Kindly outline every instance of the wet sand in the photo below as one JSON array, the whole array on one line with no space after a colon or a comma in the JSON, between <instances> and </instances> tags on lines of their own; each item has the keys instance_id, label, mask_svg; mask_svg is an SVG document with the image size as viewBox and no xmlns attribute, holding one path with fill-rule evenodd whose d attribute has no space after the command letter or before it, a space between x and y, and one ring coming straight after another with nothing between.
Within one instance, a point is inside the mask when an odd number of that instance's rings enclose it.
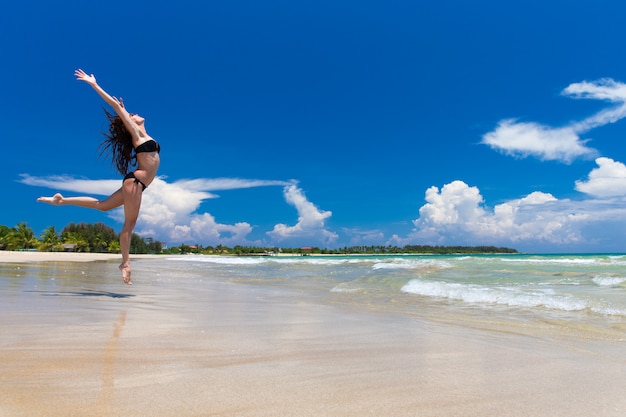
<instances>
[{"instance_id":1,"label":"wet sand","mask_svg":"<svg viewBox=\"0 0 626 417\"><path fill-rule=\"evenodd\" d=\"M36 255L18 259L0 254L0 416L409 416L622 416L626 410L626 347L625 342L494 331L388 313L320 304L309 294L268 287L237 284L219 279L199 282L198 277L169 269L165 259L137 259L134 263L134 287L125 286L118 277L117 256L85 262L49 262Z\"/></svg>"}]
</instances>

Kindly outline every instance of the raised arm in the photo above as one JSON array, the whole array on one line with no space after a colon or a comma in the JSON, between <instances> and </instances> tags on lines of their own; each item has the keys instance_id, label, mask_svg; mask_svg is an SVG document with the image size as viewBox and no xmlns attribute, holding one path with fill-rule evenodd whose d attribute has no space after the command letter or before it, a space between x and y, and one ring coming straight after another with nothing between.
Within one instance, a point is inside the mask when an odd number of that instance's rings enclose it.
<instances>
[{"instance_id":1,"label":"raised arm","mask_svg":"<svg viewBox=\"0 0 626 417\"><path fill-rule=\"evenodd\" d=\"M129 114L124 107L122 100L112 96L99 86L94 75L85 73L82 69L75 70L75 75L79 81L83 81L90 85L104 100L108 104L111 106L122 120L127 129L131 132L136 131L136 124L132 122Z\"/></svg>"}]
</instances>

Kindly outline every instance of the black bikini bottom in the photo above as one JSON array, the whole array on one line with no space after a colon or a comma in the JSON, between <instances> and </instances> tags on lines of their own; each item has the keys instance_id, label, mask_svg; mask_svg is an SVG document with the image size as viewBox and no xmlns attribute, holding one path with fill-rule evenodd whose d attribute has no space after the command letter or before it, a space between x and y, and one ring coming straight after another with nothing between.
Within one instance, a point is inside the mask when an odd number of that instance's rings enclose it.
<instances>
[{"instance_id":1,"label":"black bikini bottom","mask_svg":"<svg viewBox=\"0 0 626 417\"><path fill-rule=\"evenodd\" d=\"M146 185L135 176L134 172L130 172L124 177L123 182L127 180L128 179L134 179L134 182L137 183L141 184L142 188L142 192L143 191L148 187Z\"/></svg>"}]
</instances>

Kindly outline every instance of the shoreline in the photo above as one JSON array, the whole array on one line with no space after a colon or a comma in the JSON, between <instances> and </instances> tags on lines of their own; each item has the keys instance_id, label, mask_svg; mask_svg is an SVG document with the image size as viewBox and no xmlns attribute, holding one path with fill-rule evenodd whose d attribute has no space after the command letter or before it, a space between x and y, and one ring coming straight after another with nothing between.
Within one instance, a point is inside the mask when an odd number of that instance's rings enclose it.
<instances>
[{"instance_id":1,"label":"shoreline","mask_svg":"<svg viewBox=\"0 0 626 417\"><path fill-rule=\"evenodd\" d=\"M24 251L8 251L0 250L0 263L26 263L49 262L79 262L77 263L104 261L111 261L120 259L121 254L116 253L56 252ZM299 257L383 257L406 256L465 256L484 255L505 256L528 255L524 253L509 254L505 253L451 254L412 253L392 254L307 254L303 255L297 254L284 254L280 253L267 255L265 254L247 254L243 255L231 254L201 254L190 253L186 254L130 254L131 260L148 259L180 258L191 257L261 257L266 258ZM549 254L535 254L538 256L552 256ZM563 256L576 254L562 254Z\"/></svg>"},{"instance_id":2,"label":"shoreline","mask_svg":"<svg viewBox=\"0 0 626 417\"><path fill-rule=\"evenodd\" d=\"M121 254L97 253L71 252L50 252L28 251L0 251L0 263L22 263L45 262L89 262L102 261L117 260L121 258ZM131 261L134 259L141 259L150 258L163 255L131 254ZM170 255L174 257L183 255Z\"/></svg>"},{"instance_id":3,"label":"shoreline","mask_svg":"<svg viewBox=\"0 0 626 417\"><path fill-rule=\"evenodd\" d=\"M10 251L0 250L0 263L22 263L45 262L84 262L107 261L119 259L122 254L116 253L61 252L21 251ZM255 254L201 254L189 253L187 254L130 254L131 260L136 259L170 258L185 257L263 257L265 258L282 257L374 257L415 256L422 256L489 255L496 255L500 256L511 255L519 255L506 253L454 254L414 253L384 254L362 254L358 253L350 254L305 254L303 255L295 253Z\"/></svg>"}]
</instances>

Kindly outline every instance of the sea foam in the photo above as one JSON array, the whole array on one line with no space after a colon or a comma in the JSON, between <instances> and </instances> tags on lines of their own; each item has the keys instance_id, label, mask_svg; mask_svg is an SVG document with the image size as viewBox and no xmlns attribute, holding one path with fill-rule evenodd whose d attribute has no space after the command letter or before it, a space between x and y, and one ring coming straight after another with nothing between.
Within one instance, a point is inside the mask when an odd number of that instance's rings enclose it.
<instances>
[{"instance_id":1,"label":"sea foam","mask_svg":"<svg viewBox=\"0 0 626 417\"><path fill-rule=\"evenodd\" d=\"M413 259L393 258L393 259L377 262L371 268L375 270L390 269L390 270L397 269L411 269L432 268L441 269L453 267L449 262L431 259Z\"/></svg>"},{"instance_id":2,"label":"sea foam","mask_svg":"<svg viewBox=\"0 0 626 417\"><path fill-rule=\"evenodd\" d=\"M583 310L590 307L586 301L567 295L558 295L552 289L533 290L535 291L523 290L519 287L489 287L480 285L429 281L415 279L407 283L401 290L406 293L424 296L463 301L467 303L488 304L495 304L519 307L543 307L551 309L566 311L576 311Z\"/></svg>"},{"instance_id":3,"label":"sea foam","mask_svg":"<svg viewBox=\"0 0 626 417\"><path fill-rule=\"evenodd\" d=\"M591 280L598 285L603 286L616 286L626 282L626 277L604 276L596 276Z\"/></svg>"}]
</instances>

